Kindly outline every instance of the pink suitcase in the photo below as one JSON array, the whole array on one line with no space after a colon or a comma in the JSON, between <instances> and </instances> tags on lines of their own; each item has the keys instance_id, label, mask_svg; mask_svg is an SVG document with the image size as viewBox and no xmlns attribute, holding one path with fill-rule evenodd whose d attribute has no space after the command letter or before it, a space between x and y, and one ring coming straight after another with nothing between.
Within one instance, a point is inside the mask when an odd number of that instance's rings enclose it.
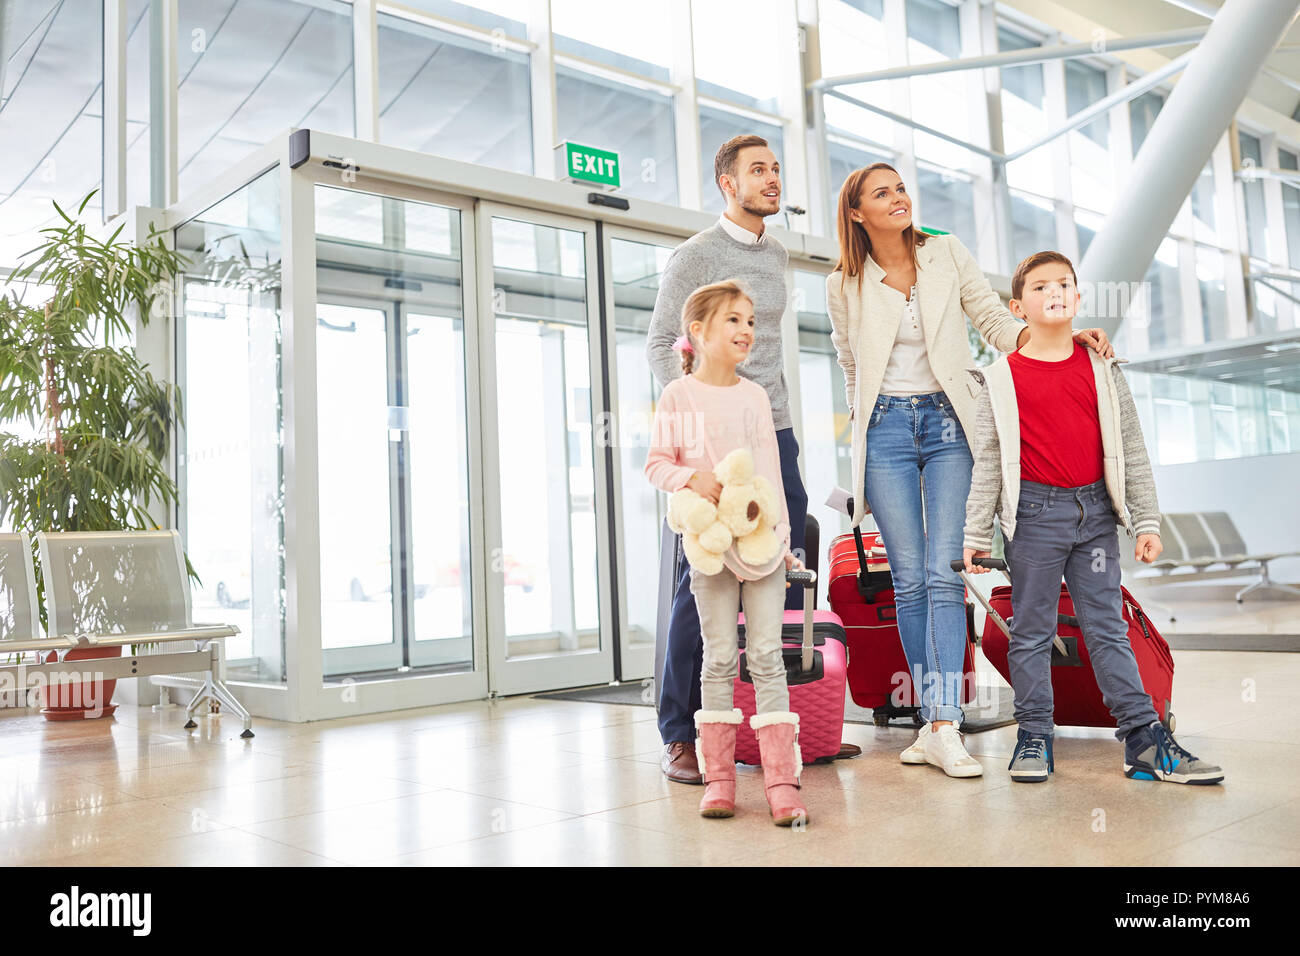
<instances>
[{"instance_id":1,"label":"pink suitcase","mask_svg":"<svg viewBox=\"0 0 1300 956\"><path fill-rule=\"evenodd\" d=\"M832 759L840 752L844 718L847 660L845 631L839 617L834 612L814 610L816 571L789 571L787 575L793 586L806 586L805 610L784 611L783 650L791 710L799 715L799 742L803 764ZM743 712L744 720L737 735L736 760L758 766L760 759L757 737L749 726L749 720L756 712L755 690L745 662L744 617L741 613L739 622L740 640L739 674L734 684L734 705Z\"/></svg>"}]
</instances>

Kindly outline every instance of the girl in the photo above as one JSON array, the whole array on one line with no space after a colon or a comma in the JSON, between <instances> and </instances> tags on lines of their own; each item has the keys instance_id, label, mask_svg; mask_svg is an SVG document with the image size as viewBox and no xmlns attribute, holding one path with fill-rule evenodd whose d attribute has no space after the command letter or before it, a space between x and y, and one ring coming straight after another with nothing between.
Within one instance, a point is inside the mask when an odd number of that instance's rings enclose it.
<instances>
[{"instance_id":1,"label":"girl","mask_svg":"<svg viewBox=\"0 0 1300 956\"><path fill-rule=\"evenodd\" d=\"M826 282L832 337L845 378L853 428L854 526L872 512L889 556L895 590L898 627L925 723L900 760L906 764L932 764L953 777L981 776L983 767L965 751L958 732L966 634L963 584L948 563L962 556L963 524L974 462L965 435L974 425L974 398L965 369L972 365L966 315L987 343L1007 353L1028 341L1028 329L1007 310L968 250L952 235L928 236L913 227L910 197L896 169L881 162L851 173L842 187L838 205L839 263ZM1073 337L1106 357L1113 354L1103 329L1075 331Z\"/></svg>"},{"instance_id":2,"label":"girl","mask_svg":"<svg viewBox=\"0 0 1300 956\"><path fill-rule=\"evenodd\" d=\"M808 816L799 794L801 763L797 744L798 716L790 711L781 646L787 568L803 567L789 551L789 523L781 477L779 452L769 397L762 387L737 375L736 368L746 360L754 343L754 306L736 279L697 288L683 306L682 335L673 347L681 352L684 375L668 384L658 401L645 473L654 485L668 494L687 487L717 504L722 488L711 471L731 450L749 448L756 473L771 482L781 503L782 519L774 530L781 543L775 557L761 566L750 566L739 557L735 544L724 554L722 571L705 575L692 567L690 576L703 638L702 709L696 713L697 749L706 787L699 811L705 817L732 817L735 805L735 742L742 711L733 707L733 684L738 672L737 606L742 599L746 616L747 662L755 687L758 708L750 726L758 736L767 799L775 824L785 827Z\"/></svg>"}]
</instances>

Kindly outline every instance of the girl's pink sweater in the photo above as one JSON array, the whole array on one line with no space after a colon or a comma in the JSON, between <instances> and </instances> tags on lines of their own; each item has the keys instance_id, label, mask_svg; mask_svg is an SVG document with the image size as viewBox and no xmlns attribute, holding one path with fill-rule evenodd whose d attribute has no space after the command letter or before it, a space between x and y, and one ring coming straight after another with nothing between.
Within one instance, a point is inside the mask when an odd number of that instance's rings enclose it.
<instances>
[{"instance_id":1,"label":"girl's pink sweater","mask_svg":"<svg viewBox=\"0 0 1300 956\"><path fill-rule=\"evenodd\" d=\"M777 556L763 567L749 566L739 558L734 543L723 556L724 565L742 580L759 580L781 567L789 545L789 520L781 475L779 451L770 400L764 388L744 378L730 386L713 386L698 381L692 374L675 379L664 389L656 409L645 470L648 480L667 494L685 487L693 472L711 472L717 463L735 448L750 448L756 472L772 483L781 502L781 518L774 531L781 543Z\"/></svg>"}]
</instances>

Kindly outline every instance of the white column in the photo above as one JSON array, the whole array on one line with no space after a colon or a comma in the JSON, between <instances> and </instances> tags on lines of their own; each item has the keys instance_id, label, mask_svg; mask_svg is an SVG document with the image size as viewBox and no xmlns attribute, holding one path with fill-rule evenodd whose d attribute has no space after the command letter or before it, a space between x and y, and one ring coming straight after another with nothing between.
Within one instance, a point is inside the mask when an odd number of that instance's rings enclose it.
<instances>
[{"instance_id":1,"label":"white column","mask_svg":"<svg viewBox=\"0 0 1300 956\"><path fill-rule=\"evenodd\" d=\"M172 204L178 199L178 138L177 115L178 88L176 47L178 40L178 13L177 0L150 0L150 99L151 205L162 209Z\"/></svg>"},{"instance_id":2,"label":"white column","mask_svg":"<svg viewBox=\"0 0 1300 956\"><path fill-rule=\"evenodd\" d=\"M994 229L995 254L992 260L992 270L1009 276L1015 268L1011 206L1005 164L989 162L992 221ZM1006 151L1003 127L1001 73L996 69L982 70L982 93L985 104L985 125L988 131L987 145L991 150L1002 153ZM996 9L991 5L980 4L978 8L978 28L981 52L991 54L999 52Z\"/></svg>"},{"instance_id":3,"label":"white column","mask_svg":"<svg viewBox=\"0 0 1300 956\"><path fill-rule=\"evenodd\" d=\"M533 176L550 179L556 179L556 166L554 148L559 143L554 57L549 0L533 0L529 7L528 40L536 45L529 58L532 117L532 130L534 166Z\"/></svg>"},{"instance_id":4,"label":"white column","mask_svg":"<svg viewBox=\"0 0 1300 956\"><path fill-rule=\"evenodd\" d=\"M1299 0L1226 0L1155 121L1106 221L1090 246L1080 269L1082 279L1133 282L1142 278L1154 252L1218 138L1243 101L1262 62L1281 39L1300 5ZM1112 333L1119 323L1109 318L1104 323ZM1233 323L1230 294L1230 328Z\"/></svg>"},{"instance_id":5,"label":"white column","mask_svg":"<svg viewBox=\"0 0 1300 956\"><path fill-rule=\"evenodd\" d=\"M820 55L820 12L818 0L799 0L798 8L804 39L801 55L805 96L805 125L809 231L817 235L835 237L834 211L831 207L831 189L828 147L823 94L819 91L809 91L809 85L824 76Z\"/></svg>"},{"instance_id":6,"label":"white column","mask_svg":"<svg viewBox=\"0 0 1300 956\"><path fill-rule=\"evenodd\" d=\"M995 170L993 161L974 153L968 153L968 169L974 179L972 191L978 248L971 251L983 268L989 271L997 271L999 264L999 228L995 187ZM987 69L961 74L967 93L965 108L970 119L969 127L972 144L987 148L992 146L993 136L990 97L987 85L991 76L996 85L997 70ZM985 50L986 27L991 20L982 14L993 10L981 6L979 0L963 0L959 10L961 57L972 57L996 51L996 28L992 31L993 48ZM996 91L991 98L996 101ZM1000 109L994 114L1000 117ZM997 132L1000 141L1000 128Z\"/></svg>"},{"instance_id":7,"label":"white column","mask_svg":"<svg viewBox=\"0 0 1300 956\"><path fill-rule=\"evenodd\" d=\"M1050 150L1053 183L1054 211L1058 248L1068 256L1073 249L1077 254L1077 230L1074 220L1069 133L1057 137L1044 147ZM1042 63L1045 92L1045 109L1048 127L1053 129L1065 123L1068 117L1065 60L1053 59ZM1062 41L1058 33L1043 40L1044 47Z\"/></svg>"},{"instance_id":8,"label":"white column","mask_svg":"<svg viewBox=\"0 0 1300 956\"><path fill-rule=\"evenodd\" d=\"M784 147L782 159L782 204L796 205L808 210L811 202L809 173L807 159L807 134L805 112L805 90L803 72L803 52L809 41L809 34L803 29L796 5L780 4L776 28L778 40L779 62L776 66L779 74L778 111L784 121ZM789 226L793 231L807 233L811 230L810 213L800 216L789 216ZM817 14L813 1L813 16ZM786 217L777 220L784 222Z\"/></svg>"},{"instance_id":9,"label":"white column","mask_svg":"<svg viewBox=\"0 0 1300 956\"><path fill-rule=\"evenodd\" d=\"M693 29L690 0L670 0L667 12L669 18L672 49L672 60L670 68L670 82L679 89L673 98L676 163L679 203L683 208L699 210L703 206L701 143L694 65Z\"/></svg>"},{"instance_id":10,"label":"white column","mask_svg":"<svg viewBox=\"0 0 1300 956\"><path fill-rule=\"evenodd\" d=\"M920 223L926 221L918 180L912 127L895 123L892 144L896 156L895 164L901 177L912 193L914 221ZM905 0L884 0L882 17L885 30L889 62L879 66L905 66L908 59L908 44ZM887 85L890 111L905 116L911 115L910 78L904 78L873 84L873 92L876 87Z\"/></svg>"},{"instance_id":11,"label":"white column","mask_svg":"<svg viewBox=\"0 0 1300 956\"><path fill-rule=\"evenodd\" d=\"M126 166L125 161L126 139L126 0L105 0L103 23L103 104L102 157L103 183L101 195L104 221L124 211L126 202Z\"/></svg>"},{"instance_id":12,"label":"white column","mask_svg":"<svg viewBox=\"0 0 1300 956\"><path fill-rule=\"evenodd\" d=\"M1250 270L1249 226L1246 216L1245 184L1236 177L1241 167L1240 133L1234 118L1230 123L1225 138L1227 147L1218 149L1215 158L1216 201L1226 203L1231 212L1227 223L1220 227L1220 238L1225 240L1228 250L1224 256L1224 278L1229 338L1244 337L1250 322L1253 305L1245 287L1244 275Z\"/></svg>"},{"instance_id":13,"label":"white column","mask_svg":"<svg viewBox=\"0 0 1300 956\"><path fill-rule=\"evenodd\" d=\"M316 287L313 183L290 168L286 136L279 166L282 266L281 317L282 341L283 464L286 493L284 510L285 596L285 660L289 721L311 720L316 714L323 673L321 630L319 468L316 349Z\"/></svg>"},{"instance_id":14,"label":"white column","mask_svg":"<svg viewBox=\"0 0 1300 956\"><path fill-rule=\"evenodd\" d=\"M1133 154L1130 122L1132 98L1124 103L1112 107L1107 113L1109 125L1110 156L1117 183L1121 180L1130 168ZM1124 89L1130 81L1138 78L1129 75L1125 65L1119 64L1106 70L1107 88L1107 95L1114 95Z\"/></svg>"},{"instance_id":15,"label":"white column","mask_svg":"<svg viewBox=\"0 0 1300 956\"><path fill-rule=\"evenodd\" d=\"M1180 284L1182 327L1181 345L1186 346L1195 346L1203 343L1204 339L1202 313L1197 262L1197 249L1195 243L1191 241L1179 242L1178 264Z\"/></svg>"},{"instance_id":16,"label":"white column","mask_svg":"<svg viewBox=\"0 0 1300 956\"><path fill-rule=\"evenodd\" d=\"M353 63L355 118L355 136L358 140L379 142L378 60L377 41L377 13L375 0L353 0L352 24L353 28Z\"/></svg>"},{"instance_id":17,"label":"white column","mask_svg":"<svg viewBox=\"0 0 1300 956\"><path fill-rule=\"evenodd\" d=\"M1284 202L1281 182L1275 179L1263 179L1267 226L1268 261L1281 265L1283 270L1289 269L1289 261ZM1261 137L1262 145L1261 154L1264 168L1279 169L1278 140L1275 132ZM1293 328L1293 303L1284 296L1274 294L1277 314L1276 321L1279 330Z\"/></svg>"}]
</instances>

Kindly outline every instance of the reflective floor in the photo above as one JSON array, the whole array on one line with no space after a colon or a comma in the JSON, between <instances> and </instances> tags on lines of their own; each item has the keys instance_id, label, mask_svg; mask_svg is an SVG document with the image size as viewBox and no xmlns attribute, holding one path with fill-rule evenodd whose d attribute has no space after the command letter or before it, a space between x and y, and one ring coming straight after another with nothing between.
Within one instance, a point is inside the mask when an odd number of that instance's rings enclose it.
<instances>
[{"instance_id":1,"label":"reflective floor","mask_svg":"<svg viewBox=\"0 0 1300 956\"><path fill-rule=\"evenodd\" d=\"M183 731L183 712L121 707L114 718L78 724L48 724L33 711L0 718L0 865L406 865L985 864L1298 865L1300 861L1300 753L1293 719L1300 701L1300 654L1178 651L1175 708L1181 742L1227 769L1226 785L1201 788L1129 781L1121 776L1121 747L1103 730L1064 729L1058 733L1056 775L1045 785L1011 785L1004 771L1014 727L968 736L967 745L985 766L984 778L952 781L930 766L902 766L896 755L912 739L909 729L846 725L845 738L864 747L863 757L805 770L804 791L812 819L805 831L778 830L767 821L759 771L741 769L738 816L730 820L703 820L695 812L701 789L669 783L658 772L659 737L651 708L516 698L298 725L258 720L254 741L239 741L239 723L228 717L206 718L194 733Z\"/></svg>"}]
</instances>

